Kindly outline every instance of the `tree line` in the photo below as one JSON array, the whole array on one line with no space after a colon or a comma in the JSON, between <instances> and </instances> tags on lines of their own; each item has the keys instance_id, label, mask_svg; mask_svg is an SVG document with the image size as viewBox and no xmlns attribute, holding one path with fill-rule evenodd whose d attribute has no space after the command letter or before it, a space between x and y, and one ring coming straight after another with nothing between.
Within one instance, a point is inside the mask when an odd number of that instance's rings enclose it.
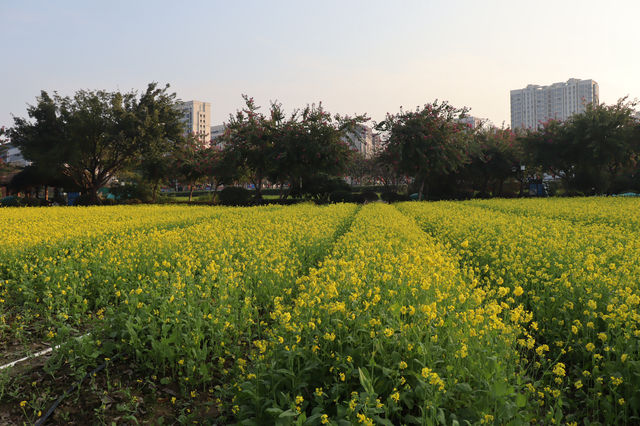
<instances>
[{"instance_id":1,"label":"tree line","mask_svg":"<svg viewBox=\"0 0 640 426\"><path fill-rule=\"evenodd\" d=\"M175 93L152 82L143 93L82 90L67 98L42 91L35 104L28 107L26 118L14 117L14 125L3 132L32 164L14 175L9 186L15 189L38 186L81 191L89 203L102 203L99 190L105 186L147 188L150 200L156 201L160 187L179 184L192 189L205 182L213 188L251 183L255 200L262 199L264 185L279 188L280 197L314 198L326 200L333 191L348 189L344 181L397 188L403 185L420 199L444 199L492 196L525 195L527 181L532 178L553 177L566 194L600 194L639 189L638 162L640 151L640 125L634 115L635 103L623 99L614 105L586 105L586 111L563 122L553 120L541 124L539 129L515 130L484 125L472 127L464 121L469 111L438 100L413 109L390 114L372 126L381 138L372 156L363 157L350 145L348 136L357 136L368 119L367 115L346 116L329 114L322 105L309 105L285 115L281 104L273 101L264 113L251 97L244 96L244 107L228 117L223 135L212 142L200 135L186 133Z\"/></svg>"}]
</instances>

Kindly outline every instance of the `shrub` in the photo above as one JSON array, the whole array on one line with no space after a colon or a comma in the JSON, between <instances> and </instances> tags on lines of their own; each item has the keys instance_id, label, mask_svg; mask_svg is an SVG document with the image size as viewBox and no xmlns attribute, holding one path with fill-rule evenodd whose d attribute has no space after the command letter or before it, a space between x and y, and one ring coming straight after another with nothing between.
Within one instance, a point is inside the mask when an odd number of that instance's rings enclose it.
<instances>
[{"instance_id":1,"label":"shrub","mask_svg":"<svg viewBox=\"0 0 640 426\"><path fill-rule=\"evenodd\" d=\"M33 197L29 197L27 198L23 198L22 201L22 205L30 207L49 206L49 202L46 200Z\"/></svg>"},{"instance_id":2,"label":"shrub","mask_svg":"<svg viewBox=\"0 0 640 426\"><path fill-rule=\"evenodd\" d=\"M350 191L351 189L349 185L342 178L323 174L319 174L307 178L303 181L302 194L315 199L320 199L324 202L328 202L330 194L337 191Z\"/></svg>"},{"instance_id":3,"label":"shrub","mask_svg":"<svg viewBox=\"0 0 640 426\"><path fill-rule=\"evenodd\" d=\"M20 198L14 195L10 195L12 196L7 196L1 199L0 200L0 206L3 207L17 207L23 205Z\"/></svg>"},{"instance_id":4,"label":"shrub","mask_svg":"<svg viewBox=\"0 0 640 426\"><path fill-rule=\"evenodd\" d=\"M377 193L369 190L370 191L363 191L361 194L367 202L374 202L379 200L379 197Z\"/></svg>"},{"instance_id":5,"label":"shrub","mask_svg":"<svg viewBox=\"0 0 640 426\"><path fill-rule=\"evenodd\" d=\"M96 203L92 201L91 196L88 194L80 194L82 195L78 196L74 204L76 206L86 206L95 205Z\"/></svg>"},{"instance_id":6,"label":"shrub","mask_svg":"<svg viewBox=\"0 0 640 426\"><path fill-rule=\"evenodd\" d=\"M147 202L152 200L152 191L150 186L146 184L139 182L134 182L132 183L127 183L124 185L119 186L115 186L109 189L109 192L114 195L117 200L124 203L128 200L136 199Z\"/></svg>"},{"instance_id":7,"label":"shrub","mask_svg":"<svg viewBox=\"0 0 640 426\"><path fill-rule=\"evenodd\" d=\"M381 194L381 199L386 202L390 203L398 201L399 196L396 192L392 191L386 191Z\"/></svg>"},{"instance_id":8,"label":"shrub","mask_svg":"<svg viewBox=\"0 0 640 426\"><path fill-rule=\"evenodd\" d=\"M362 204L366 203L367 201L367 199L362 195L364 194L353 194L350 201L355 203Z\"/></svg>"},{"instance_id":9,"label":"shrub","mask_svg":"<svg viewBox=\"0 0 640 426\"><path fill-rule=\"evenodd\" d=\"M333 202L331 203L350 202L351 200L351 193L348 191L342 190L338 190L332 192L329 197L329 201Z\"/></svg>"},{"instance_id":10,"label":"shrub","mask_svg":"<svg viewBox=\"0 0 640 426\"><path fill-rule=\"evenodd\" d=\"M251 192L243 188L239 187L225 187L219 194L220 204L227 206L243 206L248 205L251 197Z\"/></svg>"}]
</instances>

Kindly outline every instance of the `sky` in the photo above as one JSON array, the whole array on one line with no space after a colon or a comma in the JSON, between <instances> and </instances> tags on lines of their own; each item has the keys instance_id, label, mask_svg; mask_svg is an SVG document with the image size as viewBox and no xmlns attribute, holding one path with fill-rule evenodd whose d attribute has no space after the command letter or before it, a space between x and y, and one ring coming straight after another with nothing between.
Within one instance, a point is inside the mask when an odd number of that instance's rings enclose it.
<instances>
[{"instance_id":1,"label":"sky","mask_svg":"<svg viewBox=\"0 0 640 426\"><path fill-rule=\"evenodd\" d=\"M546 85L574 78L593 79L599 84L601 102L612 104L622 97L640 98L640 3L636 0L583 1L561 0L378 1L334 0L312 1L146 1L0 0L0 126L12 126L13 116L25 117L28 104L35 104L41 90L70 96L79 89L143 91L149 82L169 83L180 99L206 101L212 104L212 125L222 123L242 105L242 93L253 97L265 111L271 101L279 101L287 111L320 101L330 113L365 114L378 122L386 115L440 99L459 107L471 107L471 115L489 120L498 126L510 124L509 91L531 84Z\"/></svg>"}]
</instances>

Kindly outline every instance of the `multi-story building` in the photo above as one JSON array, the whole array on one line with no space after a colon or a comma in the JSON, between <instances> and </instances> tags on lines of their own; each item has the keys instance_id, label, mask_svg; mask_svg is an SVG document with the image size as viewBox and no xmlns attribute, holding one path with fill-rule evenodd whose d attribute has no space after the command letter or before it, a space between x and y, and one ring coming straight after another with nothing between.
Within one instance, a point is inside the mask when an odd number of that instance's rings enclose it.
<instances>
[{"instance_id":1,"label":"multi-story building","mask_svg":"<svg viewBox=\"0 0 640 426\"><path fill-rule=\"evenodd\" d=\"M474 129L478 128L482 126L485 120L472 116L467 116L463 118L460 118L458 121L463 124L464 124L473 129Z\"/></svg>"},{"instance_id":2,"label":"multi-story building","mask_svg":"<svg viewBox=\"0 0 640 426\"><path fill-rule=\"evenodd\" d=\"M572 79L565 82L555 83L549 86L529 85L523 89L511 90L510 94L511 108L511 128L527 128L536 129L543 123L551 119L565 120L574 114L583 113L586 109L586 105L592 103L599 104L599 88L597 83L593 80Z\"/></svg>"},{"instance_id":3,"label":"multi-story building","mask_svg":"<svg viewBox=\"0 0 640 426\"><path fill-rule=\"evenodd\" d=\"M219 125L211 126L210 131L210 137L212 145L221 145L220 141L216 140L219 138L223 135L227 127L223 124Z\"/></svg>"},{"instance_id":4,"label":"multi-story building","mask_svg":"<svg viewBox=\"0 0 640 426\"><path fill-rule=\"evenodd\" d=\"M363 124L357 124L354 130L346 133L346 135L342 139L347 142L355 149L365 157L368 158L372 157L374 153L373 138L373 133L372 128Z\"/></svg>"},{"instance_id":5,"label":"multi-story building","mask_svg":"<svg viewBox=\"0 0 640 426\"><path fill-rule=\"evenodd\" d=\"M179 103L178 107L183 114L183 121L185 124L187 134L191 133L199 136L203 143L209 143L211 136L211 127L210 123L211 119L211 103L198 101L193 100Z\"/></svg>"}]
</instances>

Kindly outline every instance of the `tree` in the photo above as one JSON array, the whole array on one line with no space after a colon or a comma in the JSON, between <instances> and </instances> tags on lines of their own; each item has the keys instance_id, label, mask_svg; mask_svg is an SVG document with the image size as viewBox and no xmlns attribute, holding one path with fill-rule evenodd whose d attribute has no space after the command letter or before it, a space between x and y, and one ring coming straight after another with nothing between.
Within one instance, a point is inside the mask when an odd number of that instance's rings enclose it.
<instances>
[{"instance_id":1,"label":"tree","mask_svg":"<svg viewBox=\"0 0 640 426\"><path fill-rule=\"evenodd\" d=\"M503 184L510 177L517 178L522 160L521 146L514 133L508 128L491 127L483 128L474 133L474 148L471 152L472 156L471 162L465 169L467 178L476 183L480 183L478 189L483 193L488 193L490 183L496 184L492 195L503 196Z\"/></svg>"},{"instance_id":2,"label":"tree","mask_svg":"<svg viewBox=\"0 0 640 426\"><path fill-rule=\"evenodd\" d=\"M354 152L346 140L346 136L348 132L354 133L358 125L368 120L365 115L352 117L339 115L331 116L320 104L307 106L302 110L295 110L289 119L278 127L273 152L273 166L271 170L270 178L277 182L289 182L289 194L295 194L302 195L304 188L318 188L317 182L343 175L353 158ZM305 185L305 181L309 181L309 185Z\"/></svg>"},{"instance_id":3,"label":"tree","mask_svg":"<svg viewBox=\"0 0 640 426\"><path fill-rule=\"evenodd\" d=\"M269 116L266 116L258 111L259 109L254 100L246 95L242 95L245 102L245 108L237 111L235 115L230 115L224 134L221 138L226 150L226 157L239 167L244 167L248 171L250 180L255 188L255 198L260 200L263 182L273 164L272 161L274 153L273 149L277 130L284 117L278 103L272 103Z\"/></svg>"},{"instance_id":4,"label":"tree","mask_svg":"<svg viewBox=\"0 0 640 426\"><path fill-rule=\"evenodd\" d=\"M202 179L209 174L207 156L207 147L200 135L191 134L186 137L181 144L177 145L173 153L173 162L172 168L177 178L188 184L190 190L189 197L189 201L192 201L194 186Z\"/></svg>"},{"instance_id":5,"label":"tree","mask_svg":"<svg viewBox=\"0 0 640 426\"><path fill-rule=\"evenodd\" d=\"M539 129L526 132L521 138L531 164L538 167L544 172L548 172L562 177L567 190L575 190L587 193L597 192L599 193L610 192L614 181L624 172L636 173L638 158L640 151L640 138L637 124L633 117L635 103L627 102L624 97L614 105L588 104L584 113L573 115L566 123L553 120L546 123Z\"/></svg>"},{"instance_id":6,"label":"tree","mask_svg":"<svg viewBox=\"0 0 640 426\"><path fill-rule=\"evenodd\" d=\"M377 147L372 160L372 174L375 180L382 182L384 186L393 186L397 187L403 179L398 170L398 162L395 157L395 155L389 150L382 147Z\"/></svg>"},{"instance_id":7,"label":"tree","mask_svg":"<svg viewBox=\"0 0 640 426\"><path fill-rule=\"evenodd\" d=\"M156 83L151 83L138 99L137 92L77 91L73 98L56 95L51 97L44 90L37 99L37 104L27 109L30 120L14 117L14 125L10 132L13 143L21 149L25 158L50 169L61 167L91 199L95 203L101 203L97 193L98 189L105 185L121 170L139 160L143 154L155 150L163 150L171 143L180 139L183 131L180 112L175 108L175 94L167 93L168 85L159 89Z\"/></svg>"},{"instance_id":8,"label":"tree","mask_svg":"<svg viewBox=\"0 0 640 426\"><path fill-rule=\"evenodd\" d=\"M574 183L586 191L591 188L600 193L609 192L612 183L621 172L636 164L637 155L640 153L635 123L633 116L635 103L629 103L623 98L613 105L608 106L603 104L588 104L584 113L572 116L566 124L565 142L571 147L570 154L573 159Z\"/></svg>"},{"instance_id":9,"label":"tree","mask_svg":"<svg viewBox=\"0 0 640 426\"><path fill-rule=\"evenodd\" d=\"M160 154L144 156L141 161L139 167L139 171L141 178L151 186L151 199L154 204L157 200L157 195L161 183L173 175L172 160L173 158L169 152L165 154Z\"/></svg>"},{"instance_id":10,"label":"tree","mask_svg":"<svg viewBox=\"0 0 640 426\"><path fill-rule=\"evenodd\" d=\"M464 117L467 109L458 109L445 102L438 103L437 99L434 103L425 105L413 111L405 112L401 110L397 115L387 114L386 119L376 126L377 130L382 131L386 136L384 144L390 155L396 162L399 171L413 177L418 186L418 199L422 200L424 195L428 192L428 184L455 171L461 166L469 161L469 142L471 133L466 126L460 123L459 119Z\"/></svg>"},{"instance_id":11,"label":"tree","mask_svg":"<svg viewBox=\"0 0 640 426\"><path fill-rule=\"evenodd\" d=\"M4 160L4 157L7 150L7 140L5 139L5 135L7 135L7 131L5 127L3 126L4 127L0 127L0 175L4 173L8 170L7 166Z\"/></svg>"},{"instance_id":12,"label":"tree","mask_svg":"<svg viewBox=\"0 0 640 426\"><path fill-rule=\"evenodd\" d=\"M243 169L239 167L234 162L232 158L228 158L228 153L218 146L216 144L205 149L203 153L204 161L204 172L205 178L209 179L214 192L217 192L220 185L228 185L232 184L240 178Z\"/></svg>"}]
</instances>

